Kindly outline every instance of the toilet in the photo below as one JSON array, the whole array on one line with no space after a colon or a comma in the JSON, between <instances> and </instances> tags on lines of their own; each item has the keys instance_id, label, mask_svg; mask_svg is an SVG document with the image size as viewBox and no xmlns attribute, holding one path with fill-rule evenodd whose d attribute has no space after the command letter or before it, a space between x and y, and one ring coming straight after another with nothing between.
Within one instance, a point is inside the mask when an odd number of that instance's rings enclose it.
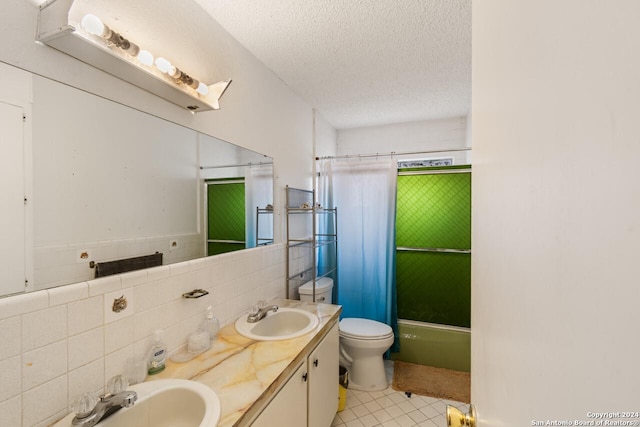
<instances>
[{"instance_id":1,"label":"toilet","mask_svg":"<svg viewBox=\"0 0 640 427\"><path fill-rule=\"evenodd\" d=\"M333 280L328 277L323 277L316 280L315 290L316 294L316 301L314 302L332 304L332 298ZM301 301L313 301L313 281L309 281L299 287L298 291Z\"/></svg>"},{"instance_id":2,"label":"toilet","mask_svg":"<svg viewBox=\"0 0 640 427\"><path fill-rule=\"evenodd\" d=\"M391 327L378 321L360 318L344 318L339 323L340 357L340 364L349 368L349 387L356 390L375 391L386 389L388 385L383 359L383 354L390 348L394 341L394 335Z\"/></svg>"},{"instance_id":3,"label":"toilet","mask_svg":"<svg viewBox=\"0 0 640 427\"><path fill-rule=\"evenodd\" d=\"M391 327L378 321L360 318L344 318L339 323L340 357L340 364L349 369L349 387L357 390L376 391L386 389L388 385L383 359L383 355L394 342L394 335ZM333 279L326 277L316 280L316 302L332 304L332 297ZM301 301L313 301L313 282L309 281L299 287L298 290Z\"/></svg>"}]
</instances>

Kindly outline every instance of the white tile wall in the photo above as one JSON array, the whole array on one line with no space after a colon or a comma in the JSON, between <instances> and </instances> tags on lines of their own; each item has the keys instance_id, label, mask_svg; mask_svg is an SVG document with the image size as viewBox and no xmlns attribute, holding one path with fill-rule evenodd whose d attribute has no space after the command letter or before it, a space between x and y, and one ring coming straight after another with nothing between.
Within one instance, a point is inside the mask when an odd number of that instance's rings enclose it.
<instances>
[{"instance_id":1,"label":"white tile wall","mask_svg":"<svg viewBox=\"0 0 640 427\"><path fill-rule=\"evenodd\" d=\"M60 340L66 337L67 333L67 307L63 305L23 315L22 322L22 339L23 351L28 351Z\"/></svg>"},{"instance_id":2,"label":"white tile wall","mask_svg":"<svg viewBox=\"0 0 640 427\"><path fill-rule=\"evenodd\" d=\"M113 276L104 277L92 280L88 282L89 292L89 296L93 296L102 295L114 292L122 289L122 275L115 275Z\"/></svg>"},{"instance_id":3,"label":"white tile wall","mask_svg":"<svg viewBox=\"0 0 640 427\"><path fill-rule=\"evenodd\" d=\"M88 287L85 281L82 283L78 283L71 285L62 286L55 288L49 289L49 305L52 306L69 303L75 301L86 299L88 296Z\"/></svg>"},{"instance_id":4,"label":"white tile wall","mask_svg":"<svg viewBox=\"0 0 640 427\"><path fill-rule=\"evenodd\" d=\"M178 236L165 236L159 237L74 244L38 246L34 249L36 289L41 289L65 283L89 281L94 277L94 270L89 267L89 261L94 260L107 261L127 257L141 256L159 252L163 253L164 264L170 264L204 256L204 247L202 243L202 234L187 234ZM136 272L128 276L135 282L129 283L123 283L123 286L135 286L137 280L146 281L145 273ZM179 244L178 249L169 248L170 240L177 240ZM87 252L89 256L86 260L78 257L81 252Z\"/></svg>"},{"instance_id":5,"label":"white tile wall","mask_svg":"<svg viewBox=\"0 0 640 427\"><path fill-rule=\"evenodd\" d=\"M68 305L68 334L72 335L92 329L102 325L103 323L103 296L98 296L71 302ZM88 291L88 285L84 284L87 288Z\"/></svg>"},{"instance_id":6,"label":"white tile wall","mask_svg":"<svg viewBox=\"0 0 640 427\"><path fill-rule=\"evenodd\" d=\"M18 394L21 389L21 359L19 355L0 362L0 372L3 372L2 382L0 384L0 401L8 399Z\"/></svg>"},{"instance_id":7,"label":"white tile wall","mask_svg":"<svg viewBox=\"0 0 640 427\"><path fill-rule=\"evenodd\" d=\"M130 327L131 325L131 319L126 318L121 320L105 325L105 345L104 349L107 354L111 353L121 348L134 343L134 329Z\"/></svg>"},{"instance_id":8,"label":"white tile wall","mask_svg":"<svg viewBox=\"0 0 640 427\"><path fill-rule=\"evenodd\" d=\"M207 306L211 305L222 326L232 322L258 300L285 296L285 248L283 243L264 247L88 281L18 296L0 299L0 412L0 426L23 427L47 426L68 413L70 404L74 398L86 392L102 393L107 380L114 375L123 373L127 359L145 356L150 344L149 336L154 329L163 329L170 352L185 344L188 334L193 332L203 318ZM135 301L123 312L126 316L113 320L105 318L105 305L111 304L114 296L126 293ZM181 297L183 293L198 288L206 289L210 295L190 301Z\"/></svg>"},{"instance_id":9,"label":"white tile wall","mask_svg":"<svg viewBox=\"0 0 640 427\"><path fill-rule=\"evenodd\" d=\"M67 375L63 375L39 386L22 393L22 426L30 426L45 425L49 421L53 422L55 418L64 416L67 411L68 397Z\"/></svg>"},{"instance_id":10,"label":"white tile wall","mask_svg":"<svg viewBox=\"0 0 640 427\"><path fill-rule=\"evenodd\" d=\"M48 308L49 306L49 296L47 292L34 292L13 297L0 299L0 319L4 319L22 314L29 313Z\"/></svg>"},{"instance_id":11,"label":"white tile wall","mask_svg":"<svg viewBox=\"0 0 640 427\"><path fill-rule=\"evenodd\" d=\"M104 358L102 357L92 362L87 364L77 369L68 371L68 383L69 387L68 392L71 402L75 396L80 396L85 393L97 393L101 392L104 386Z\"/></svg>"},{"instance_id":12,"label":"white tile wall","mask_svg":"<svg viewBox=\"0 0 640 427\"><path fill-rule=\"evenodd\" d=\"M32 351L23 353L22 358L23 366L22 385L22 389L29 390L50 380L66 373L67 369L67 344L66 339L55 343L38 348Z\"/></svg>"},{"instance_id":13,"label":"white tile wall","mask_svg":"<svg viewBox=\"0 0 640 427\"><path fill-rule=\"evenodd\" d=\"M104 327L100 327L68 338L68 366L69 370L75 369L101 358L104 354Z\"/></svg>"},{"instance_id":14,"label":"white tile wall","mask_svg":"<svg viewBox=\"0 0 640 427\"><path fill-rule=\"evenodd\" d=\"M21 425L22 408L21 407L22 399L20 395L16 397L0 403L0 419L5 425L10 426L17 426Z\"/></svg>"},{"instance_id":15,"label":"white tile wall","mask_svg":"<svg viewBox=\"0 0 640 427\"><path fill-rule=\"evenodd\" d=\"M21 353L21 316L17 316L4 320L0 321L0 344L0 360L3 360Z\"/></svg>"}]
</instances>

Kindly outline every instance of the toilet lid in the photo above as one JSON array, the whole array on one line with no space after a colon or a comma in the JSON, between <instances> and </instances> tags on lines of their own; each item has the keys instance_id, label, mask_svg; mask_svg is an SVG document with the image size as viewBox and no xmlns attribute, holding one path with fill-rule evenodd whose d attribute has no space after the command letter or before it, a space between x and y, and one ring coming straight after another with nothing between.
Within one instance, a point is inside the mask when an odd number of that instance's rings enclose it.
<instances>
[{"instance_id":1,"label":"toilet lid","mask_svg":"<svg viewBox=\"0 0 640 427\"><path fill-rule=\"evenodd\" d=\"M393 334L392 328L384 323L372 320L359 318L344 318L339 323L340 335L347 337L361 339L378 339L385 338Z\"/></svg>"},{"instance_id":2,"label":"toilet lid","mask_svg":"<svg viewBox=\"0 0 640 427\"><path fill-rule=\"evenodd\" d=\"M316 295L330 289L333 287L333 279L326 277L322 277L316 281ZM300 294L311 295L313 292L313 281L309 281L299 287L298 290Z\"/></svg>"}]
</instances>

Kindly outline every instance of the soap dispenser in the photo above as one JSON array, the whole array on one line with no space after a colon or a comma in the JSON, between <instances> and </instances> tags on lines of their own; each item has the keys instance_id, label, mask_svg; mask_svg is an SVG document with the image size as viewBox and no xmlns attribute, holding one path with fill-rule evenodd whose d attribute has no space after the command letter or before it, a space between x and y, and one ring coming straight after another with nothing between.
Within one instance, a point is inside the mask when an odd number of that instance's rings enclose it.
<instances>
[{"instance_id":1,"label":"soap dispenser","mask_svg":"<svg viewBox=\"0 0 640 427\"><path fill-rule=\"evenodd\" d=\"M205 319L201 323L199 328L207 332L208 332L211 340L215 339L216 336L219 330L219 323L218 319L214 317L212 307L208 306Z\"/></svg>"},{"instance_id":2,"label":"soap dispenser","mask_svg":"<svg viewBox=\"0 0 640 427\"><path fill-rule=\"evenodd\" d=\"M166 346L163 340L163 330L155 330L153 334L153 339L151 348L149 352L148 361L148 374L151 375L157 374L165 369L165 364L167 355Z\"/></svg>"}]
</instances>

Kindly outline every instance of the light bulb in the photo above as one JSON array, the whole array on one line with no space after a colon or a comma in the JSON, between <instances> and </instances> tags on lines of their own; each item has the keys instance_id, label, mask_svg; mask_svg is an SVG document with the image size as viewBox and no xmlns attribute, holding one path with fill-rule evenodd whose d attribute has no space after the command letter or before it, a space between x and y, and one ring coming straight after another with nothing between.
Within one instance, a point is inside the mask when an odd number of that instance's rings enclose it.
<instances>
[{"instance_id":1,"label":"light bulb","mask_svg":"<svg viewBox=\"0 0 640 427\"><path fill-rule=\"evenodd\" d=\"M102 37L105 31L105 26L101 20L96 16L91 14L87 14L82 18L81 25L88 33L96 35Z\"/></svg>"},{"instance_id":2,"label":"light bulb","mask_svg":"<svg viewBox=\"0 0 640 427\"><path fill-rule=\"evenodd\" d=\"M172 75L174 74L176 69L175 68L169 61L164 58L160 57L159 57L155 60L155 64L158 69L162 72L166 74Z\"/></svg>"},{"instance_id":3,"label":"light bulb","mask_svg":"<svg viewBox=\"0 0 640 427\"><path fill-rule=\"evenodd\" d=\"M201 82L200 82L196 90L199 94L206 96L208 94L209 90L208 86L205 84Z\"/></svg>"},{"instance_id":4,"label":"light bulb","mask_svg":"<svg viewBox=\"0 0 640 427\"><path fill-rule=\"evenodd\" d=\"M154 62L154 58L152 54L148 51L144 50L140 50L137 56L138 61L142 64L150 67L152 66Z\"/></svg>"}]
</instances>

